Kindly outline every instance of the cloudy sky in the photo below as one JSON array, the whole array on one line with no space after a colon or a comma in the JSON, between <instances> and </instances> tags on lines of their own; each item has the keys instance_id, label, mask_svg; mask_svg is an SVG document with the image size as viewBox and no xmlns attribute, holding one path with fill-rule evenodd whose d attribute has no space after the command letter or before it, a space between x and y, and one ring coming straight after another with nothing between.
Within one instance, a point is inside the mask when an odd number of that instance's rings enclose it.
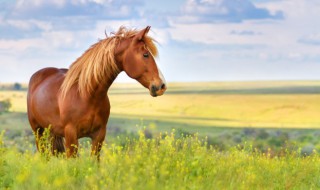
<instances>
[{"instance_id":1,"label":"cloudy sky","mask_svg":"<svg viewBox=\"0 0 320 190\"><path fill-rule=\"evenodd\" d=\"M0 0L0 82L27 82L32 74L41 68L50 66L59 67L67 67L88 48L99 39L103 38L105 30L109 32L116 30L122 25L137 28L143 28L149 25L153 26L150 33L159 43L160 56L157 62L168 81L205 81L282 80L320 80L320 0L314 0L148 0L4 0ZM130 81L127 76L121 74L118 81Z\"/></svg>"}]
</instances>

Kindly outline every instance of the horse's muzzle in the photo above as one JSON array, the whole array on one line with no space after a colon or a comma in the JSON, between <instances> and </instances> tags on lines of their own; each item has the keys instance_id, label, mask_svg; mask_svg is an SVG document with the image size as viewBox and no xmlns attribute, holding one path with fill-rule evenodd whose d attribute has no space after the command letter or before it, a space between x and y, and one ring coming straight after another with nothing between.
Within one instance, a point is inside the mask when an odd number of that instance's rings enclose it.
<instances>
[{"instance_id":1,"label":"horse's muzzle","mask_svg":"<svg viewBox=\"0 0 320 190\"><path fill-rule=\"evenodd\" d=\"M160 96L163 95L167 88L166 84L164 83L159 84L161 85L153 85L155 84L151 85L152 86L148 89L150 90L150 95L154 97Z\"/></svg>"}]
</instances>

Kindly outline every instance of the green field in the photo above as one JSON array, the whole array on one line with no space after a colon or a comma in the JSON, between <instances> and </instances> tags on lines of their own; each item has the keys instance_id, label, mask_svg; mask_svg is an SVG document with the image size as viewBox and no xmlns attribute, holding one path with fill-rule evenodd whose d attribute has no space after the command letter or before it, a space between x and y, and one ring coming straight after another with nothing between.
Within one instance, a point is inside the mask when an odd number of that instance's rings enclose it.
<instances>
[{"instance_id":1,"label":"green field","mask_svg":"<svg viewBox=\"0 0 320 190\"><path fill-rule=\"evenodd\" d=\"M0 131L5 130L0 142L0 188L19 189L95 189L251 189L320 189L319 177L320 145L320 81L273 81L271 82L216 82L194 83L169 83L165 96L154 98L149 95L148 91L138 84L115 84L110 88L109 96L111 103L111 114L108 126L107 142L103 149L100 165L90 158L87 138L81 141L80 157L74 160L68 160L39 154L35 152L34 139L26 116L26 90L14 91L4 86L0 91L0 100L11 99L12 106L9 112L0 114Z\"/></svg>"},{"instance_id":2,"label":"green field","mask_svg":"<svg viewBox=\"0 0 320 190\"><path fill-rule=\"evenodd\" d=\"M141 132L138 139L134 140L127 139L123 145L112 144L103 148L100 163L96 162L94 158L89 157L88 149L80 147L78 158L68 159L50 156L49 151L42 154L34 154L30 144L23 153L13 148L4 148L0 138L0 189L7 189L25 190L46 189L68 189L72 190L87 189L148 189L152 190L157 189L161 190L166 189L197 189L237 189L241 190L254 189L319 189L320 161L320 155L316 154L309 156L300 156L300 152L288 151L285 156L273 157L268 153L261 153L256 151L249 146L245 147L236 147L223 152L207 146L206 141L200 139L196 136L190 136L176 139L174 132L148 140Z\"/></svg>"}]
</instances>

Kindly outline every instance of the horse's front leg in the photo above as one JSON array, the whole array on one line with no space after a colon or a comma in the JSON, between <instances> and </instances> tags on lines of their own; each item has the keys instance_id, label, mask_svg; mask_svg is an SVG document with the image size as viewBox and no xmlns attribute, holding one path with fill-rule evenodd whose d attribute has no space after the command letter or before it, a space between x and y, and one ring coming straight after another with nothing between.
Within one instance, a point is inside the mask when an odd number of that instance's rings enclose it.
<instances>
[{"instance_id":1,"label":"horse's front leg","mask_svg":"<svg viewBox=\"0 0 320 190\"><path fill-rule=\"evenodd\" d=\"M92 148L91 155L93 156L97 156L97 160L99 161L100 157L100 152L105 138L106 132L106 128L107 127L103 126L92 135L91 134L92 144Z\"/></svg>"},{"instance_id":2,"label":"horse's front leg","mask_svg":"<svg viewBox=\"0 0 320 190\"><path fill-rule=\"evenodd\" d=\"M66 153L68 158L72 157L76 157L78 149L78 143L77 132L76 127L70 124L66 126L64 130L65 137L65 141Z\"/></svg>"}]
</instances>

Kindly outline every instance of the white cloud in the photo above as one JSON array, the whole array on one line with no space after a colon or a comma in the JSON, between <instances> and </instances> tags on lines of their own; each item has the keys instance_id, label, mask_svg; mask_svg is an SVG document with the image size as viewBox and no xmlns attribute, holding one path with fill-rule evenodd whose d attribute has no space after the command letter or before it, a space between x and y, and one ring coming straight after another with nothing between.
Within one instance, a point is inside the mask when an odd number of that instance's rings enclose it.
<instances>
[{"instance_id":1,"label":"white cloud","mask_svg":"<svg viewBox=\"0 0 320 190\"><path fill-rule=\"evenodd\" d=\"M78 43L76 38L80 36L72 32L65 31L61 31L59 32L52 32L44 33L43 32L42 37L35 38L17 39L4 39L0 40L0 50L5 51L3 50L10 51L21 54L29 49L47 50L51 50L63 48L71 48L73 49L79 47ZM79 39L78 42L82 42ZM83 35L82 38L83 40Z\"/></svg>"},{"instance_id":2,"label":"white cloud","mask_svg":"<svg viewBox=\"0 0 320 190\"><path fill-rule=\"evenodd\" d=\"M136 7L141 6L141 0L130 0L123 4L123 1L107 0L83 0L79 1L55 0L50 1L42 0L18 0L2 3L1 2L0 13L0 38L6 39L9 38L15 39L22 38L32 38L41 37L42 32L55 31L66 31L93 30L99 20L130 20L135 18L139 18L139 13Z\"/></svg>"},{"instance_id":3,"label":"white cloud","mask_svg":"<svg viewBox=\"0 0 320 190\"><path fill-rule=\"evenodd\" d=\"M271 15L279 11L285 15L284 19L280 19L246 20L239 22L202 23L198 21L195 23L178 23L173 20L169 21L173 27L169 30L173 40L181 42L188 41L194 43L194 47L198 44L206 44L206 49L201 49L201 56L205 56L213 60L221 58L222 62L238 61L239 64L252 61L258 63L262 61L267 62L297 62L304 64L320 62L320 58L318 50L314 45L320 45L320 24L315 24L320 21L313 19L319 17L320 1L292 0L284 0L282 1L265 1L255 4L257 8L270 11ZM230 1L217 0L215 1L204 1L207 3L213 3L218 7L224 2ZM206 12L206 9L198 10L194 8L190 10ZM194 3L199 4L200 1L188 1ZM223 11L216 11L222 15Z\"/></svg>"},{"instance_id":4,"label":"white cloud","mask_svg":"<svg viewBox=\"0 0 320 190\"><path fill-rule=\"evenodd\" d=\"M172 40L171 37L170 33L165 29L161 29L155 28L156 29L151 29L151 32L149 32L149 35L155 39L160 45L165 45L170 44L168 43Z\"/></svg>"},{"instance_id":5,"label":"white cloud","mask_svg":"<svg viewBox=\"0 0 320 190\"><path fill-rule=\"evenodd\" d=\"M7 24L16 28L22 30L26 31L31 30L36 27L44 31L48 31L52 29L52 24L50 22L35 20L36 19L24 20L18 20L12 19L14 20L9 20L8 19Z\"/></svg>"},{"instance_id":6,"label":"white cloud","mask_svg":"<svg viewBox=\"0 0 320 190\"><path fill-rule=\"evenodd\" d=\"M26 50L29 48L37 48L44 47L44 40L39 38L35 39L29 39L11 40L3 40L5 39L0 40L0 50L5 51L9 51L18 53L18 52L22 53L21 52Z\"/></svg>"},{"instance_id":7,"label":"white cloud","mask_svg":"<svg viewBox=\"0 0 320 190\"><path fill-rule=\"evenodd\" d=\"M298 38L298 42L311 45L318 45L319 47L320 43L320 33L313 33L315 34L311 34L304 36L302 36L299 40Z\"/></svg>"},{"instance_id":8,"label":"white cloud","mask_svg":"<svg viewBox=\"0 0 320 190\"><path fill-rule=\"evenodd\" d=\"M187 23L208 23L231 22L241 22L245 20L273 19L283 19L283 13L279 11L272 13L266 8L260 8L255 6L251 1L247 0L240 0L242 1L236 0L187 0L186 4L182 8L182 15L178 18L178 22Z\"/></svg>"},{"instance_id":9,"label":"white cloud","mask_svg":"<svg viewBox=\"0 0 320 190\"><path fill-rule=\"evenodd\" d=\"M20 9L24 9L26 7L32 7L39 8L44 5L50 5L59 7L63 7L66 3L66 0L52 0L48 1L44 0L17 0L15 8L19 10Z\"/></svg>"},{"instance_id":10,"label":"white cloud","mask_svg":"<svg viewBox=\"0 0 320 190\"><path fill-rule=\"evenodd\" d=\"M111 0L107 1L87 0L77 1L55 0L51 1L41 0L18 0L13 8L7 10L8 15L12 18L31 18L43 20L50 19L50 17L59 17L78 16L90 18L127 18L133 16L137 16L136 6L140 5L140 0L132 0L125 3L122 1L117 1Z\"/></svg>"}]
</instances>

